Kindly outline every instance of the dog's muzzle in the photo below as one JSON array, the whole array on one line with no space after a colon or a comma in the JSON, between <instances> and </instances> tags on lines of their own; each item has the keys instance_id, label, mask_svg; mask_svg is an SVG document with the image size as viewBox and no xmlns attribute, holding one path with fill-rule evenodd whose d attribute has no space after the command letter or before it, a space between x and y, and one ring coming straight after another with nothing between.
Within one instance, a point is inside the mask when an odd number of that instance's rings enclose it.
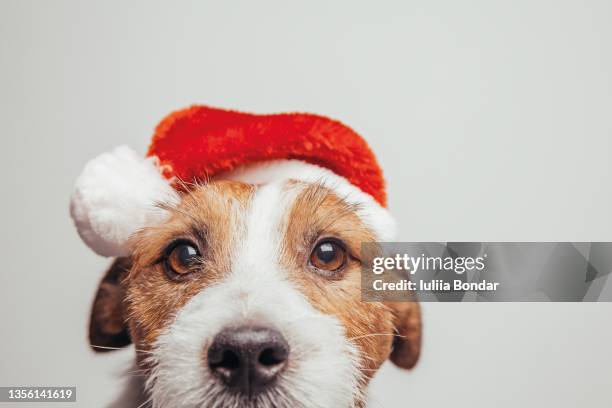
<instances>
[{"instance_id":1,"label":"dog's muzzle","mask_svg":"<svg viewBox=\"0 0 612 408\"><path fill-rule=\"evenodd\" d=\"M241 326L226 328L216 335L208 350L208 364L210 369L230 391L242 394L250 397L256 395L275 383L280 373L286 368L290 350L289 345L281 333L276 330L266 327Z\"/></svg>"}]
</instances>

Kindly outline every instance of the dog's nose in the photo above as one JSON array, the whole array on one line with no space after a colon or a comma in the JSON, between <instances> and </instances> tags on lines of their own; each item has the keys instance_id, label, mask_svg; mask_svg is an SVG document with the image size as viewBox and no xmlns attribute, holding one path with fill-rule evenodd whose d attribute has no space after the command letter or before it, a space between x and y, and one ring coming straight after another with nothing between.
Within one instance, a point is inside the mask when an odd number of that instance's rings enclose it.
<instances>
[{"instance_id":1,"label":"dog's nose","mask_svg":"<svg viewBox=\"0 0 612 408\"><path fill-rule=\"evenodd\" d=\"M280 332L271 328L244 326L243 327L227 328L217 334L208 350L208 363L211 371L219 377L230 389L244 394L253 395L261 391L274 382L279 374L286 367L289 354L289 345Z\"/></svg>"}]
</instances>

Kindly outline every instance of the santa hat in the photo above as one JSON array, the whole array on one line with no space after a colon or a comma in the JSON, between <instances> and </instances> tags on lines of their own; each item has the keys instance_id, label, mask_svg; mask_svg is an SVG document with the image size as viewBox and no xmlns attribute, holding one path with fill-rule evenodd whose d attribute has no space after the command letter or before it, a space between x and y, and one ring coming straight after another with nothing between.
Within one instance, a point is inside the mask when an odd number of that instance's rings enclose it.
<instances>
[{"instance_id":1,"label":"santa hat","mask_svg":"<svg viewBox=\"0 0 612 408\"><path fill-rule=\"evenodd\" d=\"M312 114L286 114L258 115L201 106L194 106L170 114L157 127L146 157L142 158L126 146L117 147L113 152L100 155L88 163L77 180L71 202L71 213L79 233L85 243L97 253L104 256L121 256L129 253L128 238L139 229L163 222L168 214L159 203L174 205L180 201L180 190L193 181L204 182L215 179L233 179L255 184L260 184L285 179L294 179L322 183L336 191L343 199L358 204L358 216L376 232L378 240L390 240L394 234L394 223L386 208L386 196L382 172L374 155L364 140L350 128L335 120Z\"/></svg>"}]
</instances>

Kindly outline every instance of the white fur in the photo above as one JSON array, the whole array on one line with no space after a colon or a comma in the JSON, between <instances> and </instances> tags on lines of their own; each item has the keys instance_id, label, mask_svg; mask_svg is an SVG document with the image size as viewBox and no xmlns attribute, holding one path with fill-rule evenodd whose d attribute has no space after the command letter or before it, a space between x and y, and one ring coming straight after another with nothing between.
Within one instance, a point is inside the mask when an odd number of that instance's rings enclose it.
<instances>
[{"instance_id":1,"label":"white fur","mask_svg":"<svg viewBox=\"0 0 612 408\"><path fill-rule=\"evenodd\" d=\"M311 183L319 182L337 193L339 197L352 204L358 204L358 215L370 230L375 232L379 241L392 241L396 234L396 222L387 209L383 207L371 196L352 184L345 178L340 176L325 168L298 160L275 160L273 161L257 163L241 167L218 176L219 179L229 179L252 184L265 184L270 182L293 179Z\"/></svg>"},{"instance_id":2,"label":"white fur","mask_svg":"<svg viewBox=\"0 0 612 408\"><path fill-rule=\"evenodd\" d=\"M81 238L93 251L103 256L124 256L130 251L127 247L128 238L140 228L162 222L167 215L166 211L156 207L156 203L163 202L172 204L178 202L178 195L161 174L154 158L145 159L126 146L121 146L109 153L105 153L88 162L76 182L70 205L70 212Z\"/></svg>"},{"instance_id":3,"label":"white fur","mask_svg":"<svg viewBox=\"0 0 612 408\"><path fill-rule=\"evenodd\" d=\"M246 219L246 231L234 231L240 236L233 251L232 273L223 282L207 288L192 298L178 313L175 320L157 340L151 360L155 367L147 383L154 408L177 407L282 407L343 408L352 407L360 395L360 366L357 347L346 338L344 327L335 317L319 313L288 279L279 261L282 227L297 192L281 188L281 183L272 183L260 188L255 195ZM282 333L290 345L289 367L281 374L277 384L255 400L246 400L238 395L228 393L206 367L206 351L215 335L226 326L251 323L271 326Z\"/></svg>"}]
</instances>

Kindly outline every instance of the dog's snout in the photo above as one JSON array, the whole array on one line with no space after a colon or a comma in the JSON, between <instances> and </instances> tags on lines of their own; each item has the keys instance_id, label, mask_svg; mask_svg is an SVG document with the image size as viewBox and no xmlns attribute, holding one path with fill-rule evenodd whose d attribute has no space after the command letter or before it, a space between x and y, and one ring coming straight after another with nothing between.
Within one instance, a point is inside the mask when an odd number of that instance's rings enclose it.
<instances>
[{"instance_id":1,"label":"dog's snout","mask_svg":"<svg viewBox=\"0 0 612 408\"><path fill-rule=\"evenodd\" d=\"M219 377L228 388L244 394L253 395L261 391L274 382L279 374L286 367L289 354L289 345L281 333L271 328L261 327L242 326L233 328L226 328L216 335L208 351L208 364L212 372Z\"/></svg>"}]
</instances>

